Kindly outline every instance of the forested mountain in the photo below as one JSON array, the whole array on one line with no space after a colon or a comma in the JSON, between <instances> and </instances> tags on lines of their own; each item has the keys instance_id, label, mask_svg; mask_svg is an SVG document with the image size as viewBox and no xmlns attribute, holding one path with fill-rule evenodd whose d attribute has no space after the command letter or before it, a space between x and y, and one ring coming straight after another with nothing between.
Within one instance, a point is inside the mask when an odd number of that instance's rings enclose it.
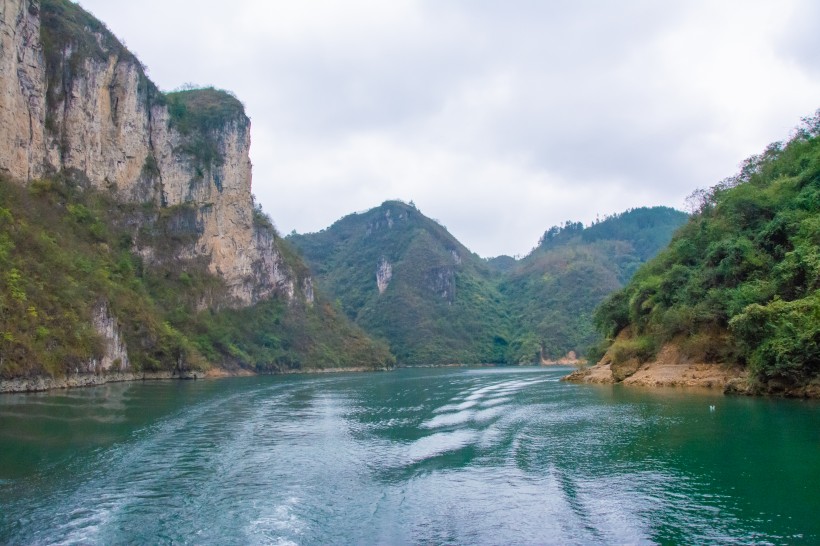
<instances>
[{"instance_id":1,"label":"forested mountain","mask_svg":"<svg viewBox=\"0 0 820 546\"><path fill-rule=\"evenodd\" d=\"M621 286L641 263L668 242L674 229L683 223L687 215L669 208L636 209L608 218L589 227L572 222L548 230L533 252L521 261L505 256L484 261L470 252L442 227L412 206L393 200L367 212L345 217L319 233L289 235L288 239L301 251L312 268L320 287L336 298L340 308L363 329L388 341L399 362L408 365L449 363L535 362L563 357L571 350L581 354L601 338L592 325L592 310L611 292Z\"/></svg>"},{"instance_id":2,"label":"forested mountain","mask_svg":"<svg viewBox=\"0 0 820 546\"><path fill-rule=\"evenodd\" d=\"M250 122L240 101L227 92L209 88L163 93L151 82L141 64L102 23L69 0L8 0L0 14L5 31L0 39L0 378L158 372L182 373L214 367L270 371L338 367L385 368L397 359L404 364L532 362L582 350L594 338L587 310L618 286L668 237L679 214L667 209L631 211L586 228L572 223L549 230L531 255L520 261L507 257L482 260L413 206L393 201L367 212L345 217L323 232L290 237L308 259L310 269L254 203L251 191Z\"/></svg>"},{"instance_id":3,"label":"forested mountain","mask_svg":"<svg viewBox=\"0 0 820 546\"><path fill-rule=\"evenodd\" d=\"M370 333L386 340L400 363L410 365L428 364L505 362L509 332L505 309L489 269L481 259L463 246L439 224L423 215L413 206L397 201L390 201L364 213L346 216L318 234L289 235L288 240L302 252L317 278L318 286L334 297L345 314Z\"/></svg>"},{"instance_id":4,"label":"forested mountain","mask_svg":"<svg viewBox=\"0 0 820 546\"><path fill-rule=\"evenodd\" d=\"M699 209L663 252L641 268L625 288L613 294L596 312L596 323L610 339L623 332L608 350L614 365L632 358L648 362L664 344L673 343L685 357L698 361L736 363L747 366L758 383L766 388L786 388L816 381L820 370L820 111L816 117L806 120L787 143L773 143L764 152L745 161L739 174L700 194Z\"/></svg>"},{"instance_id":5,"label":"forested mountain","mask_svg":"<svg viewBox=\"0 0 820 546\"><path fill-rule=\"evenodd\" d=\"M513 332L510 358L514 361L530 361L539 359L557 359L572 351L578 354L586 354L591 346L601 339L593 324L592 313L608 294L622 286L638 267L667 244L675 230L686 221L686 214L667 207L635 209L609 217L586 228L580 223L569 222L546 231L535 249L502 277L499 288L507 303Z\"/></svg>"}]
</instances>

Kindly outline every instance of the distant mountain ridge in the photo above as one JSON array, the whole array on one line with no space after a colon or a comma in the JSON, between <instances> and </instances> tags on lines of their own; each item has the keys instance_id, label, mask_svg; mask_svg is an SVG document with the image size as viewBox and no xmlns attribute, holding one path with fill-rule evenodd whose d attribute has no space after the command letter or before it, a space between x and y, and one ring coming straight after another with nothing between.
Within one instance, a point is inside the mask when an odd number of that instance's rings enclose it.
<instances>
[{"instance_id":1,"label":"distant mountain ridge","mask_svg":"<svg viewBox=\"0 0 820 546\"><path fill-rule=\"evenodd\" d=\"M606 295L623 285L636 268L669 241L674 230L686 220L686 214L664 207L631 210L585 228L580 222L549 229L531 254L519 261L507 256L484 260L468 250L441 225L421 213L415 206L390 200L367 212L350 214L319 233L290 235L287 239L299 249L314 272L319 287L334 298L346 315L368 332L387 341L400 364L493 363L537 362L561 358L571 351L581 354L600 339L591 322L592 310Z\"/></svg>"},{"instance_id":2,"label":"distant mountain ridge","mask_svg":"<svg viewBox=\"0 0 820 546\"><path fill-rule=\"evenodd\" d=\"M605 297L628 281L638 267L664 247L687 218L685 213L666 207L632 209L606 218L587 227L575 221L551 228L545 232L536 248L502 276L498 287L507 300L514 333L510 357L512 361L554 360L572 351L578 355L588 353L591 346L600 342L601 336L595 329L592 318L594 310Z\"/></svg>"}]
</instances>

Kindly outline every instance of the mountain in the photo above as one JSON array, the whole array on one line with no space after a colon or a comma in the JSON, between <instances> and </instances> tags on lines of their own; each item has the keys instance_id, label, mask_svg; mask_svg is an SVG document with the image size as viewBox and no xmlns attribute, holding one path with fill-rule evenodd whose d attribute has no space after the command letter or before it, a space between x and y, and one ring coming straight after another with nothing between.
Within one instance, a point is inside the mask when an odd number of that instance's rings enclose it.
<instances>
[{"instance_id":1,"label":"mountain","mask_svg":"<svg viewBox=\"0 0 820 546\"><path fill-rule=\"evenodd\" d=\"M282 239L265 213L254 204L251 188L250 122L240 101L228 92L210 88L163 93L151 82L138 60L95 18L68 0L5 0L0 11L4 31L0 39L0 378L91 376L102 372L138 375L150 372L180 374L212 368L278 371L337 367L386 368L397 358L402 365L531 362L581 351L593 337L588 309L620 285L671 231L677 213L669 211L633 211L586 228L572 223L548 231L531 255L520 261L506 256L483 261L413 206L392 201L365 213L347 216L323 232ZM307 265L291 244L305 254Z\"/></svg>"},{"instance_id":2,"label":"mountain","mask_svg":"<svg viewBox=\"0 0 820 546\"><path fill-rule=\"evenodd\" d=\"M601 366L608 366L619 380L631 376L642 363L652 363L673 351L680 361L715 363L725 366L739 366L749 371L750 390L820 396L820 110L815 117L806 119L788 142L771 144L762 154L746 159L739 174L698 195L700 209L676 235L668 247L639 270L624 288L610 296L596 312L596 321L611 342Z\"/></svg>"},{"instance_id":3,"label":"mountain","mask_svg":"<svg viewBox=\"0 0 820 546\"><path fill-rule=\"evenodd\" d=\"M671 239L672 232L686 220L686 214L665 207L632 210L586 228L578 222L548 230L537 247L522 261L507 256L484 260L469 251L440 225L425 216L413 206L392 200L364 213L349 215L319 233L287 236L302 253L316 275L318 286L337 300L337 305L356 323L370 333L387 341L400 363L407 365L450 363L522 362L530 363L559 358L574 350L578 355L599 339L592 322L592 310L611 292L622 286L636 268Z\"/></svg>"},{"instance_id":4,"label":"mountain","mask_svg":"<svg viewBox=\"0 0 820 546\"><path fill-rule=\"evenodd\" d=\"M321 232L303 235L291 234L287 240L301 251L316 276L318 286L336 299L338 307L358 325L370 333L387 341L400 364L409 365L460 363L505 363L509 333L507 317L492 274L484 262L460 243L442 226L424 215L413 206L397 201L389 201L365 213L348 215Z\"/></svg>"},{"instance_id":5,"label":"mountain","mask_svg":"<svg viewBox=\"0 0 820 546\"><path fill-rule=\"evenodd\" d=\"M0 151L0 378L108 371L139 373L151 370L182 371L213 366L273 370L344 366L385 367L392 359L384 345L372 341L315 293L309 270L278 234L251 195L250 122L240 101L227 92L209 88L162 94L149 79L139 61L95 18L68 0L6 0L0 9Z\"/></svg>"},{"instance_id":6,"label":"mountain","mask_svg":"<svg viewBox=\"0 0 820 546\"><path fill-rule=\"evenodd\" d=\"M653 256L669 242L675 230L686 221L686 214L667 207L636 208L610 217L587 227L573 221L547 230L534 250L514 267L507 269L500 282L499 288L507 303L513 331L509 357L512 361L555 360L569 353L586 354L592 345L600 342L601 338L592 321L593 312L606 296L623 285L640 265Z\"/></svg>"}]
</instances>

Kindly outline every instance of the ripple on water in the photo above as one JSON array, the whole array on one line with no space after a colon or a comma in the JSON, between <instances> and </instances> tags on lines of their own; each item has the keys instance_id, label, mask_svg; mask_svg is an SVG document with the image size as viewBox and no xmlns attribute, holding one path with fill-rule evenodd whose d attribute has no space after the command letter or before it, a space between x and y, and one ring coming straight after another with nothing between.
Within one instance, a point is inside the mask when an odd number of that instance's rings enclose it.
<instances>
[{"instance_id":1,"label":"ripple on water","mask_svg":"<svg viewBox=\"0 0 820 546\"><path fill-rule=\"evenodd\" d=\"M500 396L496 398L491 398L481 402L481 407L483 408L495 406L505 404L512 400L512 398L508 396Z\"/></svg>"},{"instance_id":2,"label":"ripple on water","mask_svg":"<svg viewBox=\"0 0 820 546\"><path fill-rule=\"evenodd\" d=\"M432 429L436 428L457 426L467 423L472 420L472 419L476 412L469 410L451 413L440 414L427 421L423 422L419 427L425 429Z\"/></svg>"},{"instance_id":3,"label":"ripple on water","mask_svg":"<svg viewBox=\"0 0 820 546\"><path fill-rule=\"evenodd\" d=\"M477 431L469 430L457 430L450 432L439 432L419 439L415 441L407 448L405 464L420 462L448 452L457 450L475 442L478 436Z\"/></svg>"},{"instance_id":4,"label":"ripple on water","mask_svg":"<svg viewBox=\"0 0 820 546\"><path fill-rule=\"evenodd\" d=\"M245 533L250 542L256 543L261 542L279 545L295 545L300 537L304 532L307 523L295 514L295 509L300 503L300 499L296 497L290 497L283 502L270 507L269 513L260 516L249 522L245 529Z\"/></svg>"},{"instance_id":5,"label":"ripple on water","mask_svg":"<svg viewBox=\"0 0 820 546\"><path fill-rule=\"evenodd\" d=\"M784 403L725 400L728 409L703 420L703 403L692 418L683 402L555 383L552 372L525 374L503 371L432 374L423 396L419 375L409 371L335 381L294 378L248 380L249 388L220 390L215 382L210 395L186 398L152 421L144 420L109 444L38 467L39 476L1 481L0 543L259 543L269 544L332 543L698 543L795 542L818 543L811 518L791 524L786 498L797 498L811 510L815 497L792 486L787 493L755 487L758 477L744 458L756 456L743 443L757 421L744 419L743 441L721 444L715 441L733 435L737 425L714 428L732 404L761 420ZM765 450L770 437L758 434L756 445L774 460L800 444L791 419L777 437L781 450ZM167 402L187 386L164 390ZM137 404L146 402L145 390L135 388ZM719 480L743 474L742 482ZM87 411L93 429L93 417L105 411ZM716 455L707 449L715 444L723 450ZM805 479L807 491L818 480ZM743 496L746 488L763 493ZM756 517L749 520L750 502ZM781 495L768 503L766 495Z\"/></svg>"},{"instance_id":6,"label":"ripple on water","mask_svg":"<svg viewBox=\"0 0 820 546\"><path fill-rule=\"evenodd\" d=\"M438 413L455 411L459 411L471 408L479 403L475 400L471 400L456 404L448 404L435 409L433 413Z\"/></svg>"}]
</instances>

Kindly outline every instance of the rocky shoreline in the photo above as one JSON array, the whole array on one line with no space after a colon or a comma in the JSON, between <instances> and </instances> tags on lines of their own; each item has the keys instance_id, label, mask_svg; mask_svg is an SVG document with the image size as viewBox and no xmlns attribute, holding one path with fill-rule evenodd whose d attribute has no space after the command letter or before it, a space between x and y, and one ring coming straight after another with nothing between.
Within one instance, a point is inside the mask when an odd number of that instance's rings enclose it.
<instances>
[{"instance_id":1,"label":"rocky shoreline","mask_svg":"<svg viewBox=\"0 0 820 546\"><path fill-rule=\"evenodd\" d=\"M579 369L563 378L564 382L608 384L621 383L627 385L650 387L694 387L726 390L728 385L733 385L736 390L746 390L747 377L743 370L735 368L728 368L717 364L695 363L679 363L673 364L654 362L643 364L633 373L627 377L621 379L617 378L617 371L613 372L611 362L601 363L594 366Z\"/></svg>"},{"instance_id":2,"label":"rocky shoreline","mask_svg":"<svg viewBox=\"0 0 820 546\"><path fill-rule=\"evenodd\" d=\"M0 380L0 394L7 393L30 393L56 390L99 386L110 383L139 381L216 379L231 377L240 377L261 375L253 371L241 368L229 370L221 368L211 368L206 371L129 372L78 373L63 377L36 376L32 377ZM376 371L390 371L386 369L376 369L364 367L346 367L344 368L320 368L289 370L273 373L268 375L282 375L340 373L356 373Z\"/></svg>"},{"instance_id":3,"label":"rocky shoreline","mask_svg":"<svg viewBox=\"0 0 820 546\"><path fill-rule=\"evenodd\" d=\"M137 372L79 373L73 374L63 377L38 376L22 378L0 380L0 393L14 393L39 392L62 389L88 387L97 386L117 382L179 379L192 380L205 377L205 373L196 371L176 372L166 371L168 372Z\"/></svg>"},{"instance_id":4,"label":"rocky shoreline","mask_svg":"<svg viewBox=\"0 0 820 546\"><path fill-rule=\"evenodd\" d=\"M682 357L676 347L670 344L664 347L653 361L642 363L632 360L616 364L607 355L599 362L593 366L581 368L561 379L568 382L594 384L620 384L643 387L673 387L719 389L725 394L776 396L799 398L820 398L820 382L816 381L800 385L795 385L774 381L764 384L754 381L749 375L748 370L742 367L715 363L694 362Z\"/></svg>"}]
</instances>

